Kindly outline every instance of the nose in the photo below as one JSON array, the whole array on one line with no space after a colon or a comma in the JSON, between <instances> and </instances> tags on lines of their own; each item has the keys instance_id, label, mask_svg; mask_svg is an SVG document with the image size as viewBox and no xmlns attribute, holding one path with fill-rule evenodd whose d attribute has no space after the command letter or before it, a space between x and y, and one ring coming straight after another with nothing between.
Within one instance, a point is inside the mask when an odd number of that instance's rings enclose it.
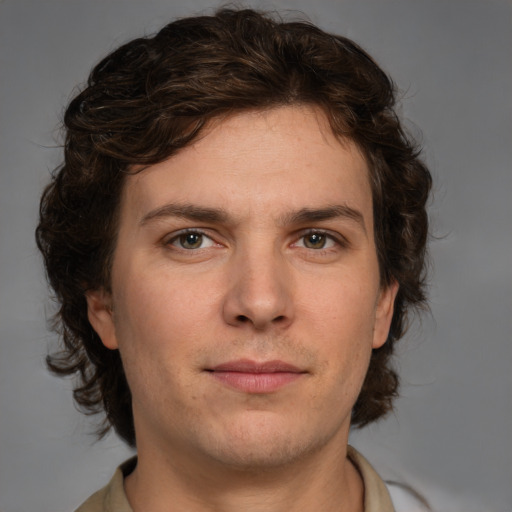
<instances>
[{"instance_id":1,"label":"nose","mask_svg":"<svg viewBox=\"0 0 512 512\"><path fill-rule=\"evenodd\" d=\"M269 251L264 254L240 254L232 263L229 270L229 286L224 300L223 311L224 318L227 323L234 326L251 328L257 330L262 331L272 328L284 329L290 325L293 320L294 311L293 304L293 285L291 276L285 262L279 256Z\"/></svg>"}]
</instances>

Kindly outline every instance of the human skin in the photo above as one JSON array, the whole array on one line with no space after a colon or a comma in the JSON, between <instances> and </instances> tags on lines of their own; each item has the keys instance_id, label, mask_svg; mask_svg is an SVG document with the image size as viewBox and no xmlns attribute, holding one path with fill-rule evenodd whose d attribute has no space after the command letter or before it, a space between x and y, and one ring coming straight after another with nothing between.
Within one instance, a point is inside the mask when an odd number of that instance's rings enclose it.
<instances>
[{"instance_id":1,"label":"human skin","mask_svg":"<svg viewBox=\"0 0 512 512\"><path fill-rule=\"evenodd\" d=\"M88 291L89 320L107 348L119 349L132 394L139 464L124 484L134 510L169 510L169 502L178 510L277 510L362 510L362 483L346 456L351 411L361 387L373 348L381 347L387 338L397 286L381 287L373 229L372 197L366 161L353 142L334 137L322 112L310 106L286 106L265 111L245 112L214 121L196 142L167 160L127 176L123 189L111 278L111 293L103 289Z\"/></svg>"}]
</instances>

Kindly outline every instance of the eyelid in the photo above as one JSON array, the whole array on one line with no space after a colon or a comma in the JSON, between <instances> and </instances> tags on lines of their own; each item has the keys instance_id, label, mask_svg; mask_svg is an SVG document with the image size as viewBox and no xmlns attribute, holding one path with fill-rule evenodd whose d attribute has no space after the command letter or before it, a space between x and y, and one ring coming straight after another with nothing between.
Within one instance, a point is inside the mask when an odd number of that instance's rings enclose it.
<instances>
[{"instance_id":1,"label":"eyelid","mask_svg":"<svg viewBox=\"0 0 512 512\"><path fill-rule=\"evenodd\" d=\"M294 242L290 245L296 246L299 241L308 235L317 234L324 236L331 240L340 247L348 247L350 244L346 237L339 233L330 230L319 228L306 228L298 231L294 236ZM223 244L219 242L213 237L208 229L193 227L195 228L184 228L173 232L163 237L163 244L167 246L172 244L180 237L189 233L198 234L210 240L213 245L221 246ZM310 249L317 252L328 249ZM183 251L191 251L191 249L186 249L182 248ZM174 246L178 249L181 248Z\"/></svg>"},{"instance_id":2,"label":"eyelid","mask_svg":"<svg viewBox=\"0 0 512 512\"><path fill-rule=\"evenodd\" d=\"M299 231L296 235L296 241L291 245L295 245L302 239L306 236L314 234L318 234L326 237L333 241L340 247L349 247L350 244L346 237L337 232L334 232L330 230L319 228L308 228ZM329 249L310 249L319 252L323 250L327 250Z\"/></svg>"},{"instance_id":3,"label":"eyelid","mask_svg":"<svg viewBox=\"0 0 512 512\"><path fill-rule=\"evenodd\" d=\"M208 234L207 230L200 228L185 228L171 233L163 238L163 244L167 246L172 246L179 250L190 252L194 249L187 249L176 246L174 244L181 236L189 234L197 234L203 237L208 239L212 242L211 246L220 245L213 237Z\"/></svg>"}]
</instances>

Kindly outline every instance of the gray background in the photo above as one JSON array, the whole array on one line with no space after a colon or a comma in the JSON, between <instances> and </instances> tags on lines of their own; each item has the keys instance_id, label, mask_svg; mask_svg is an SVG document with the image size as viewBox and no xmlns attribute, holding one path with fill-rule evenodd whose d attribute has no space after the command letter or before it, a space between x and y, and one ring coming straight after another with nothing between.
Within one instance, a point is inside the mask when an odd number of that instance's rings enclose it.
<instances>
[{"instance_id":1,"label":"gray background","mask_svg":"<svg viewBox=\"0 0 512 512\"><path fill-rule=\"evenodd\" d=\"M352 441L386 476L410 483L428 497L436 511L505 512L512 510L512 384L511 301L512 289L511 176L512 8L509 1L322 0L310 1L253 1L253 7L301 10L325 29L350 36L367 48L396 80L403 93L402 111L412 130L423 138L426 159L436 178L435 198L430 209L436 238L432 244L432 314L414 325L409 336L402 342L398 364L404 380L396 412L385 421L354 435ZM0 0L0 197L0 512L69 512L103 483L129 453L113 435L97 445L90 434L92 422L73 409L70 382L49 376L44 368L44 356L56 338L46 330L46 317L52 310L33 236L39 195L51 169L60 161L58 120L76 85L83 82L91 66L104 54L132 37L152 32L175 16L187 15L216 5L213 1L85 0L38 1Z\"/></svg>"}]
</instances>

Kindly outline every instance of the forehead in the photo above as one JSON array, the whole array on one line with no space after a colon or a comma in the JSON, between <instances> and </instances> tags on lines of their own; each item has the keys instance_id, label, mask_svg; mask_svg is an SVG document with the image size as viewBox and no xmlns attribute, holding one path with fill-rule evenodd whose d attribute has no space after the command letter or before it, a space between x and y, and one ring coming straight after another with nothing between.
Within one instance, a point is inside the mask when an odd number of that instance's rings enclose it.
<instances>
[{"instance_id":1,"label":"forehead","mask_svg":"<svg viewBox=\"0 0 512 512\"><path fill-rule=\"evenodd\" d=\"M197 140L167 160L149 167L128 177L124 189L122 204L129 204L131 212L137 210L141 214L166 203L188 203L217 208L232 209L236 215L283 215L288 210L323 207L342 204L364 210L363 213L371 216L371 193L366 162L355 143L347 139L341 139L333 134L325 115L320 109L306 106L292 106L260 111L245 112L212 121Z\"/></svg>"}]
</instances>

